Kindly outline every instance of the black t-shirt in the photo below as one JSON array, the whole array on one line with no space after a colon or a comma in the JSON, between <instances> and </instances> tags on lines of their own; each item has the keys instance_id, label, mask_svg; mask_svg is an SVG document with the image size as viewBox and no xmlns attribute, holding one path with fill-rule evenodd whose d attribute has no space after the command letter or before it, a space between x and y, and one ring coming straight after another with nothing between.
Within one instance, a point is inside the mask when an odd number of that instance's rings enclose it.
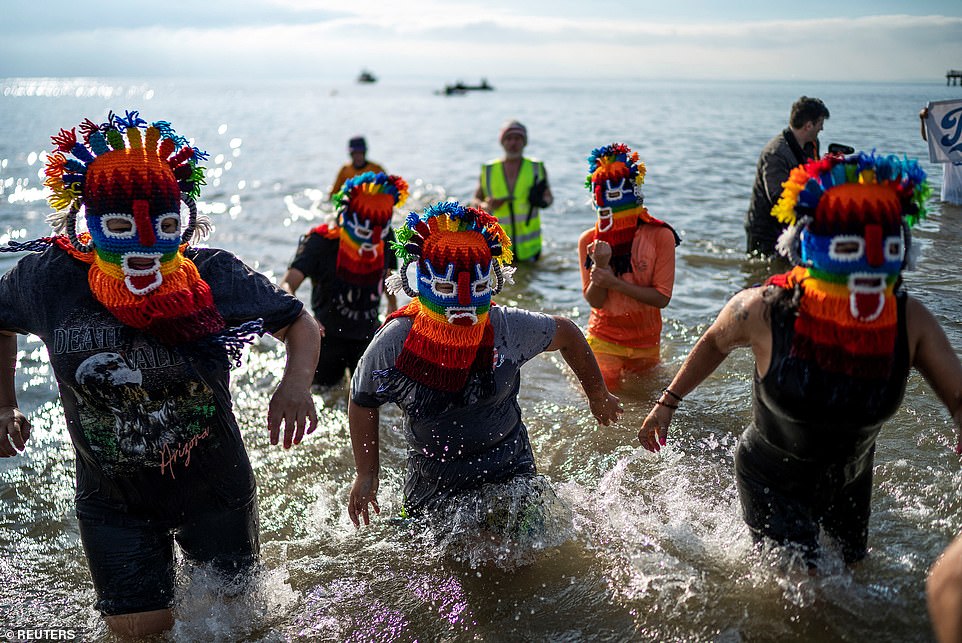
<instances>
[{"instance_id":1,"label":"black t-shirt","mask_svg":"<svg viewBox=\"0 0 962 643\"><path fill-rule=\"evenodd\" d=\"M383 280L388 270L397 269L397 259L389 244L395 238L391 230L384 244L385 269L374 287L349 286L336 277L336 269L339 238L331 239L312 231L301 238L296 254L289 267L301 271L312 283L311 305L315 318L325 327L325 338L337 337L370 341L380 324L378 311L383 288Z\"/></svg>"},{"instance_id":2,"label":"black t-shirt","mask_svg":"<svg viewBox=\"0 0 962 643\"><path fill-rule=\"evenodd\" d=\"M0 279L0 329L37 335L46 346L57 381L69 431L76 453L78 511L105 509L167 518L210 507L239 507L254 498L253 474L231 406L228 365L199 359L159 343L154 337L119 322L93 297L87 281L88 266L54 246L42 253L25 257ZM196 265L228 327L261 317L269 333L284 328L298 316L304 306L225 250L191 248L185 253Z\"/></svg>"}]
</instances>

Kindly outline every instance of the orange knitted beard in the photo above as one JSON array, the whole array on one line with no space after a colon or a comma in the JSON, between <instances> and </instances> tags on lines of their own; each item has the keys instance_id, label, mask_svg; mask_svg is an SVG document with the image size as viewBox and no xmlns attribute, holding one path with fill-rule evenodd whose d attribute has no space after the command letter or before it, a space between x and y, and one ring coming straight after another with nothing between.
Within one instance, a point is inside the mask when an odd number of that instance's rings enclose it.
<instances>
[{"instance_id":1,"label":"orange knitted beard","mask_svg":"<svg viewBox=\"0 0 962 643\"><path fill-rule=\"evenodd\" d=\"M88 281L93 296L122 324L146 331L168 346L178 346L219 332L225 328L224 320L215 306L209 285L201 278L195 264L183 255L184 245L168 272L162 267L163 280L160 286L146 295L134 295L122 280L110 275L101 268L95 252L82 253L74 248L66 237L56 237L55 243L74 257L89 264Z\"/></svg>"},{"instance_id":2,"label":"orange knitted beard","mask_svg":"<svg viewBox=\"0 0 962 643\"><path fill-rule=\"evenodd\" d=\"M632 243L639 220L644 220L648 212L642 205L612 214L613 219L609 228L603 231L600 230L600 221L595 222L595 239L607 242L612 248L612 255L630 253Z\"/></svg>"},{"instance_id":3,"label":"orange knitted beard","mask_svg":"<svg viewBox=\"0 0 962 643\"><path fill-rule=\"evenodd\" d=\"M768 282L792 289L801 283L803 293L794 325L795 334L792 343L792 355L799 359L813 363L821 370L866 379L879 379L888 377L892 368L898 331L897 303L891 285L885 290L880 314L869 322L853 317L854 304L846 286L830 283L811 277L808 267L796 266L790 272L770 278Z\"/></svg>"},{"instance_id":4,"label":"orange knitted beard","mask_svg":"<svg viewBox=\"0 0 962 643\"><path fill-rule=\"evenodd\" d=\"M336 276L344 282L357 286L377 286L381 279L385 263L385 242L381 239L374 245L375 251L368 249L365 253L360 252L360 246L349 234L345 228L340 228L338 251L336 263Z\"/></svg>"},{"instance_id":5,"label":"orange knitted beard","mask_svg":"<svg viewBox=\"0 0 962 643\"><path fill-rule=\"evenodd\" d=\"M460 391L466 384L472 371L491 372L493 363L493 330L486 312L475 325L465 326L448 323L440 316L423 306L418 298L411 303L392 314L389 319L402 316L413 317L412 326L396 363L397 368L411 379L434 390L450 392Z\"/></svg>"}]
</instances>

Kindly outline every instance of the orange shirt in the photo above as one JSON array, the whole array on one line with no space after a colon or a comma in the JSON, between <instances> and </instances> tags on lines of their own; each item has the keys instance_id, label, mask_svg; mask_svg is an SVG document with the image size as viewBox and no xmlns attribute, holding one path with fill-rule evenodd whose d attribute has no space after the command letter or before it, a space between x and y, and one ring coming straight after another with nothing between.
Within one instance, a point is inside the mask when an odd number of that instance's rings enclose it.
<instances>
[{"instance_id":1,"label":"orange shirt","mask_svg":"<svg viewBox=\"0 0 962 643\"><path fill-rule=\"evenodd\" d=\"M385 173L385 170L378 164L368 161L362 168L355 168L352 163L345 164L340 170L330 191L331 195L335 194L342 186L347 179L369 172L378 173Z\"/></svg>"},{"instance_id":2,"label":"orange shirt","mask_svg":"<svg viewBox=\"0 0 962 643\"><path fill-rule=\"evenodd\" d=\"M645 348L659 345L662 325L661 312L659 308L646 304L619 292L609 289L605 302L601 309L591 308L587 331L590 335L609 342L636 348ZM632 271L621 274L620 279L635 285L654 288L660 293L668 297L672 296L675 268L675 239L670 228L653 224L642 224L637 228L632 242L631 257ZM587 257L587 246L594 238L594 229L582 233L579 242L579 258ZM587 288L589 281L589 271L581 261L581 271L583 290Z\"/></svg>"}]
</instances>

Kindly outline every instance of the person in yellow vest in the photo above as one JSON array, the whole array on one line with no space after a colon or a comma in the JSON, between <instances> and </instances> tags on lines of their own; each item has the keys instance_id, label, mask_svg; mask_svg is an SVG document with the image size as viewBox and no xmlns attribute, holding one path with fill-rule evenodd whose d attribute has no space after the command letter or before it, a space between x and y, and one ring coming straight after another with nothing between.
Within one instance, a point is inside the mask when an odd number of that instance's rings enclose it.
<instances>
[{"instance_id":1,"label":"person in yellow vest","mask_svg":"<svg viewBox=\"0 0 962 643\"><path fill-rule=\"evenodd\" d=\"M524 125L514 119L504 125L500 132L500 142L505 152L504 158L492 161L482 166L479 184L473 201L477 206L490 212L496 216L503 230L507 232L513 244L515 259L519 261L531 261L539 259L542 247L540 209L548 207L554 202L542 161L522 156L527 142L527 131Z\"/></svg>"},{"instance_id":2,"label":"person in yellow vest","mask_svg":"<svg viewBox=\"0 0 962 643\"><path fill-rule=\"evenodd\" d=\"M387 172L379 164L369 161L366 157L367 147L365 138L361 136L356 136L349 139L348 146L351 162L342 166L329 192L329 200L333 201L334 196L338 193L345 182L349 179L370 172L377 174Z\"/></svg>"}]
</instances>

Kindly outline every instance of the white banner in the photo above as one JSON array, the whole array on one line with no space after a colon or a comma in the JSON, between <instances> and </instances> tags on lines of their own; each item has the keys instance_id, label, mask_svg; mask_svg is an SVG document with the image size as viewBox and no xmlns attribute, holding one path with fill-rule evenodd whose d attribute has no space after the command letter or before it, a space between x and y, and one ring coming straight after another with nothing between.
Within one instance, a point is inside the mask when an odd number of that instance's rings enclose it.
<instances>
[{"instance_id":1,"label":"white banner","mask_svg":"<svg viewBox=\"0 0 962 643\"><path fill-rule=\"evenodd\" d=\"M927 106L928 112L925 124L929 148L930 161L938 163L962 163L962 100L931 101Z\"/></svg>"}]
</instances>

